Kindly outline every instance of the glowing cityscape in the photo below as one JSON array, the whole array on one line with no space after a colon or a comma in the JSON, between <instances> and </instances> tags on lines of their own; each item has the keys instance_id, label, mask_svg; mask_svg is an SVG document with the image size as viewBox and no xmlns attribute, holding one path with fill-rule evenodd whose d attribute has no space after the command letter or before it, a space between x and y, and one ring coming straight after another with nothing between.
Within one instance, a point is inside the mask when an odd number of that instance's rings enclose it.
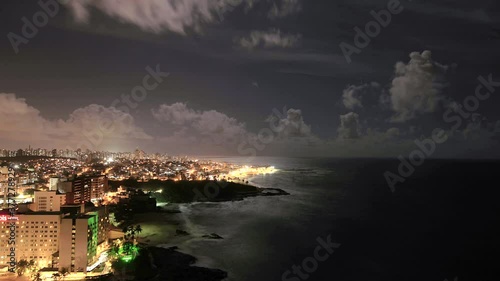
<instances>
[{"instance_id":1,"label":"glowing cityscape","mask_svg":"<svg viewBox=\"0 0 500 281\"><path fill-rule=\"evenodd\" d=\"M114 270L113 263L117 260L130 263L137 255L139 250L135 233L141 229L132 227L132 238L127 228L121 229L123 222L116 222L116 211L123 203L137 200L152 205L150 210L155 210L157 201L151 194L162 193L162 189L138 193L124 184L114 189L109 182L122 183L132 180L137 183L160 182L231 182L247 184L249 177L274 173L278 171L273 167L243 166L216 161L164 156L157 154L149 155L140 150L130 153L123 153L67 151L50 154L37 153L44 150L33 150L27 149L15 153L3 151L7 160L0 169L1 203L4 209L0 217L0 243L8 246L0 248L0 264L7 270L12 255L16 257L16 274L21 275L41 274L44 278L55 279L63 275L74 279L90 277L97 278L111 276ZM8 211L11 200L16 203L16 216L10 216ZM11 253L9 238L15 237L15 254ZM11 234L10 227L15 225L15 234Z\"/></svg>"}]
</instances>

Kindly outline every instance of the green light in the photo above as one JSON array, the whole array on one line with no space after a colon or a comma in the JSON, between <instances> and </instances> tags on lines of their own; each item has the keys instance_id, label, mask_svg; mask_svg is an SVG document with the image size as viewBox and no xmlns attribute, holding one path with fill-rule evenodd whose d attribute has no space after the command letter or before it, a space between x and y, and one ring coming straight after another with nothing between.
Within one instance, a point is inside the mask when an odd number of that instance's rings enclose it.
<instances>
[{"instance_id":1,"label":"green light","mask_svg":"<svg viewBox=\"0 0 500 281\"><path fill-rule=\"evenodd\" d=\"M129 255L125 256L124 255L121 259L125 262L128 263L132 261L133 257Z\"/></svg>"}]
</instances>

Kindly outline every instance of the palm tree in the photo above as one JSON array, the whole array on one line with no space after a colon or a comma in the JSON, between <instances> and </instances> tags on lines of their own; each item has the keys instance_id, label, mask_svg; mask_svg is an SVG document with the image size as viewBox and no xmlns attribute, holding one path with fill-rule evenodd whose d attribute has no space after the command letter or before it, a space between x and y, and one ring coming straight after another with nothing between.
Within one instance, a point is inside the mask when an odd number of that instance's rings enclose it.
<instances>
[{"instance_id":1,"label":"palm tree","mask_svg":"<svg viewBox=\"0 0 500 281\"><path fill-rule=\"evenodd\" d=\"M59 273L63 276L63 280L65 280L65 278L69 273L69 272L68 268L62 268Z\"/></svg>"},{"instance_id":2,"label":"palm tree","mask_svg":"<svg viewBox=\"0 0 500 281\"><path fill-rule=\"evenodd\" d=\"M21 276L25 274L27 270L30 271L36 270L35 269L35 261L33 260L28 261L24 259L21 259L17 264L17 272L18 276Z\"/></svg>"},{"instance_id":3,"label":"palm tree","mask_svg":"<svg viewBox=\"0 0 500 281\"><path fill-rule=\"evenodd\" d=\"M125 239L134 241L137 230L135 229L138 229L133 227L135 226L128 226L123 228L123 232L125 233ZM140 227L139 229L142 231L142 230Z\"/></svg>"},{"instance_id":4,"label":"palm tree","mask_svg":"<svg viewBox=\"0 0 500 281\"><path fill-rule=\"evenodd\" d=\"M120 250L120 246L115 243L114 242L109 252L110 256L112 256L114 258L118 257Z\"/></svg>"},{"instance_id":5,"label":"palm tree","mask_svg":"<svg viewBox=\"0 0 500 281\"><path fill-rule=\"evenodd\" d=\"M38 272L39 273L35 273L37 274L33 276L33 281L42 281L42 279L40 273Z\"/></svg>"},{"instance_id":6,"label":"palm tree","mask_svg":"<svg viewBox=\"0 0 500 281\"><path fill-rule=\"evenodd\" d=\"M27 260L23 259L21 259L17 264L17 272L18 276L22 276L25 272L29 265L29 262Z\"/></svg>"},{"instance_id":7,"label":"palm tree","mask_svg":"<svg viewBox=\"0 0 500 281\"><path fill-rule=\"evenodd\" d=\"M142 231L142 229L140 225L137 225L135 228L135 232L138 234L140 234Z\"/></svg>"},{"instance_id":8,"label":"palm tree","mask_svg":"<svg viewBox=\"0 0 500 281\"><path fill-rule=\"evenodd\" d=\"M28 264L28 269L32 271L36 269L35 266L35 262L34 260L30 260Z\"/></svg>"}]
</instances>

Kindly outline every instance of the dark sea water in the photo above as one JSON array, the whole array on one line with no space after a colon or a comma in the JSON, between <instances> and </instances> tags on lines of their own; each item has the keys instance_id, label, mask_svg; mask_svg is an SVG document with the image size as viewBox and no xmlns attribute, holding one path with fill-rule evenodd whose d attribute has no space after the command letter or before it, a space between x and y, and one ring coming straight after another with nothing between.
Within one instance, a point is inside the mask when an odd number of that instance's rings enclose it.
<instances>
[{"instance_id":1,"label":"dark sea water","mask_svg":"<svg viewBox=\"0 0 500 281\"><path fill-rule=\"evenodd\" d=\"M207 203L188 204L180 206L190 232L194 234L217 233L226 239L218 241L191 240L180 246L182 250L200 258L199 265L222 269L229 273L229 280L247 281L262 280L318 280L361 281L416 280L420 281L467 280L500 280L500 213L498 176L500 172L500 163L491 161L426 160L404 183L398 185L395 193L391 192L383 175L386 170L397 173L398 161L390 160L358 159L352 160L322 159L268 158L260 157L247 164L245 158L220 158L216 160L242 164L273 165L279 169L278 173L252 178L252 184L264 187L280 188L290 192L291 196L249 198L239 202ZM326 240L328 236L340 246L325 261L319 262L317 268L300 276L292 273L284 278L282 274L296 265L301 266L306 258L313 257L319 238Z\"/></svg>"}]
</instances>

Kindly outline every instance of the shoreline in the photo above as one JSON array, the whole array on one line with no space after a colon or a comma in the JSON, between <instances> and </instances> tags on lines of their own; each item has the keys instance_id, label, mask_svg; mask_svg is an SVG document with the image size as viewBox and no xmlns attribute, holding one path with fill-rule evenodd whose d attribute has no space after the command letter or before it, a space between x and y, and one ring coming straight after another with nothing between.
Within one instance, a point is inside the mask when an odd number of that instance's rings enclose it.
<instances>
[{"instance_id":1,"label":"shoreline","mask_svg":"<svg viewBox=\"0 0 500 281\"><path fill-rule=\"evenodd\" d=\"M157 203L167 202L174 203L216 202L239 201L249 197L266 196L272 196L291 195L282 189L274 188L264 188L242 183L230 181L215 181L211 180L195 181L170 181L152 180L145 182L141 182L137 180L130 179L121 181L109 181L109 185L116 190L120 187L124 187L134 190L141 190L145 192L149 192L157 201Z\"/></svg>"},{"instance_id":2,"label":"shoreline","mask_svg":"<svg viewBox=\"0 0 500 281\"><path fill-rule=\"evenodd\" d=\"M184 213L181 212L181 205L186 203L173 203L161 207L163 211L150 213L137 214L134 219L134 224L139 224L143 230L137 239L139 245L150 253L155 265L161 264L160 268L168 268L170 273L182 270L185 274L203 275L196 279L185 279L188 280L212 280L216 281L226 279L228 275L226 271L219 269L212 268L210 257L200 257L185 247L186 243L190 243L202 241L210 242L217 241L225 238L216 239L204 237L194 233L190 233ZM166 264L165 260L169 260L170 264Z\"/></svg>"},{"instance_id":3,"label":"shoreline","mask_svg":"<svg viewBox=\"0 0 500 281\"><path fill-rule=\"evenodd\" d=\"M198 243L217 243L229 237L222 237L210 230L191 223L189 208L198 204L213 204L242 201L247 198L290 195L287 191L276 188L266 188L254 182L260 175L256 175L249 178L247 184L229 182L225 184L215 181L211 181L185 182L154 182L161 185L163 192L155 195L157 202L156 212L136 213L132 221L132 225L141 225L142 231L137 237L137 243L151 259L137 268L142 268L148 265L160 274L167 267L169 272L177 272L182 275L187 274L189 278L181 277L177 280L212 280L217 281L227 279L229 273L218 268L211 256L199 256L190 245ZM185 194L186 190L195 192L196 190L203 192L208 184L215 184L221 188L217 196L203 201L198 197ZM148 190L148 183L134 182L114 182L113 185L132 183L131 188ZM181 199L177 202L172 202L175 198ZM159 267L157 271L155 266Z\"/></svg>"}]
</instances>

